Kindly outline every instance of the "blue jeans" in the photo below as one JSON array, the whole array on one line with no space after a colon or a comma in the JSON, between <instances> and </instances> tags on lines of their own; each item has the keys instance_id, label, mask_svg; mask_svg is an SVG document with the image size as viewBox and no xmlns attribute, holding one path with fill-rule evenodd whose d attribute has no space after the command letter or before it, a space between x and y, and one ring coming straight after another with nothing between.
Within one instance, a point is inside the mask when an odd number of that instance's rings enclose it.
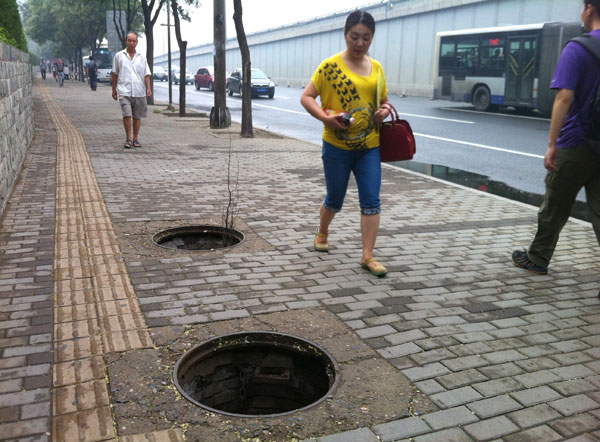
<instances>
[{"instance_id":1,"label":"blue jeans","mask_svg":"<svg viewBox=\"0 0 600 442\"><path fill-rule=\"evenodd\" d=\"M381 213L380 195L381 181L381 172L380 151L379 147L366 150L347 150L336 147L323 140L322 157L326 182L327 192L323 205L329 212L338 213L342 208L348 185L350 172L354 173L358 188L360 206L362 215L373 215Z\"/></svg>"},{"instance_id":2,"label":"blue jeans","mask_svg":"<svg viewBox=\"0 0 600 442\"><path fill-rule=\"evenodd\" d=\"M97 77L95 76L90 76L89 81L90 79L90 86L92 90L96 90L97 84Z\"/></svg>"}]
</instances>

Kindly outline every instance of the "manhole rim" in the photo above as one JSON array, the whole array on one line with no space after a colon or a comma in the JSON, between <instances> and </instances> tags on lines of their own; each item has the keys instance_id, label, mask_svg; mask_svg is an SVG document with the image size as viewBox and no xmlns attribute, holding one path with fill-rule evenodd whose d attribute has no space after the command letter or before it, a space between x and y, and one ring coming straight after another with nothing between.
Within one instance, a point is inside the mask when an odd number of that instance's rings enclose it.
<instances>
[{"instance_id":1,"label":"manhole rim","mask_svg":"<svg viewBox=\"0 0 600 442\"><path fill-rule=\"evenodd\" d=\"M172 379L175 385L177 392L191 403L208 411L215 413L234 417L249 418L267 418L284 416L299 412L304 411L317 406L327 399L331 397L338 386L340 382L340 369L339 365L331 353L318 344L298 336L287 333L268 331L245 331L220 335L196 345L182 354L178 359L172 371ZM294 339L300 341L306 345L316 348L319 352L327 358L333 367L333 382L325 394L324 394L317 400L303 407L281 413L265 414L258 414L254 415L250 414L233 413L217 409L201 403L192 398L181 386L177 378L178 369L192 357L195 350L208 344L213 344L213 347L205 350L204 358L211 353L217 354L221 349L219 346L214 344L220 340L233 338L241 335L274 335ZM230 349L241 347L242 343L228 348ZM272 342L265 342L277 346L277 344ZM280 348L289 348L280 344ZM257 341L254 343L259 343L262 341Z\"/></svg>"},{"instance_id":2,"label":"manhole rim","mask_svg":"<svg viewBox=\"0 0 600 442\"><path fill-rule=\"evenodd\" d=\"M190 225L178 226L164 229L156 233L152 236L152 243L156 246L161 247L162 249L181 252L204 252L219 251L231 249L241 245L246 240L246 236L242 231L217 225L203 224L195 225ZM213 232L214 233L222 233L226 232L237 239L238 239L238 242L229 246L226 246L213 249L179 249L165 246L159 243L158 240L166 238L169 234L173 235L177 233L199 233L195 231L200 229Z\"/></svg>"}]
</instances>

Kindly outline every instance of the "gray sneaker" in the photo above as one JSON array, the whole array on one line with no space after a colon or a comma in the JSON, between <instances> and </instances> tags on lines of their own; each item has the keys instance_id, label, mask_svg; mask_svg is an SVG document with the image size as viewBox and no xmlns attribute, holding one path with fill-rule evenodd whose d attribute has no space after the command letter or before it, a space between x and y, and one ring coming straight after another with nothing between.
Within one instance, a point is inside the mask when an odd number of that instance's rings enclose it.
<instances>
[{"instance_id":1,"label":"gray sneaker","mask_svg":"<svg viewBox=\"0 0 600 442\"><path fill-rule=\"evenodd\" d=\"M544 266L537 265L530 260L526 250L515 250L512 255L512 260L515 265L519 267L540 275L546 275L548 272L548 268Z\"/></svg>"}]
</instances>

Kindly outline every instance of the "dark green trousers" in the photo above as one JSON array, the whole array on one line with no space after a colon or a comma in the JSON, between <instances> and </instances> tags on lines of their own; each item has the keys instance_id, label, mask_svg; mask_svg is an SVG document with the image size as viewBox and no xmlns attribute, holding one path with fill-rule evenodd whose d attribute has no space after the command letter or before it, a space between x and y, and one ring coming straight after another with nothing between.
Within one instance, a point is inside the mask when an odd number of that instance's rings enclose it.
<instances>
[{"instance_id":1,"label":"dark green trousers","mask_svg":"<svg viewBox=\"0 0 600 442\"><path fill-rule=\"evenodd\" d=\"M586 143L574 148L565 148L557 150L555 171L548 171L545 179L546 191L543 202L538 213L538 228L534 239L528 251L529 258L535 265L548 266L552 257L562 229L569 217L571 209L581 188L585 187L587 201L591 214L591 221L600 246L600 156L594 152L589 145Z\"/></svg>"}]
</instances>

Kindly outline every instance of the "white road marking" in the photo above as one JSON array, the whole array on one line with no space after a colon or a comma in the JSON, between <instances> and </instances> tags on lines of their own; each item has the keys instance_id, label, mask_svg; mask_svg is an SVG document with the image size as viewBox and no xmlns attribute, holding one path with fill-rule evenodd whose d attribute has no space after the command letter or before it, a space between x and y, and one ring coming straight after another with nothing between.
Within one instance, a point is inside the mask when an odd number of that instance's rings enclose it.
<instances>
[{"instance_id":1,"label":"white road marking","mask_svg":"<svg viewBox=\"0 0 600 442\"><path fill-rule=\"evenodd\" d=\"M496 116L512 118L516 118L536 120L551 122L548 118L536 117L526 116L512 115L497 113L489 113L477 111L466 109L458 109L454 108L442 107L441 110L445 110L459 112L475 113L481 115Z\"/></svg>"},{"instance_id":2,"label":"white road marking","mask_svg":"<svg viewBox=\"0 0 600 442\"><path fill-rule=\"evenodd\" d=\"M414 135L426 138L457 144L460 144L484 149L497 151L519 155L543 160L544 156L533 154L502 148L480 144L457 140L418 133L415 132Z\"/></svg>"},{"instance_id":3,"label":"white road marking","mask_svg":"<svg viewBox=\"0 0 600 442\"><path fill-rule=\"evenodd\" d=\"M402 116L409 116L419 118L432 119L437 120L441 120L451 122L466 124L475 124L475 122L469 121L452 119L437 117L415 114L406 113L398 111L398 114Z\"/></svg>"}]
</instances>

